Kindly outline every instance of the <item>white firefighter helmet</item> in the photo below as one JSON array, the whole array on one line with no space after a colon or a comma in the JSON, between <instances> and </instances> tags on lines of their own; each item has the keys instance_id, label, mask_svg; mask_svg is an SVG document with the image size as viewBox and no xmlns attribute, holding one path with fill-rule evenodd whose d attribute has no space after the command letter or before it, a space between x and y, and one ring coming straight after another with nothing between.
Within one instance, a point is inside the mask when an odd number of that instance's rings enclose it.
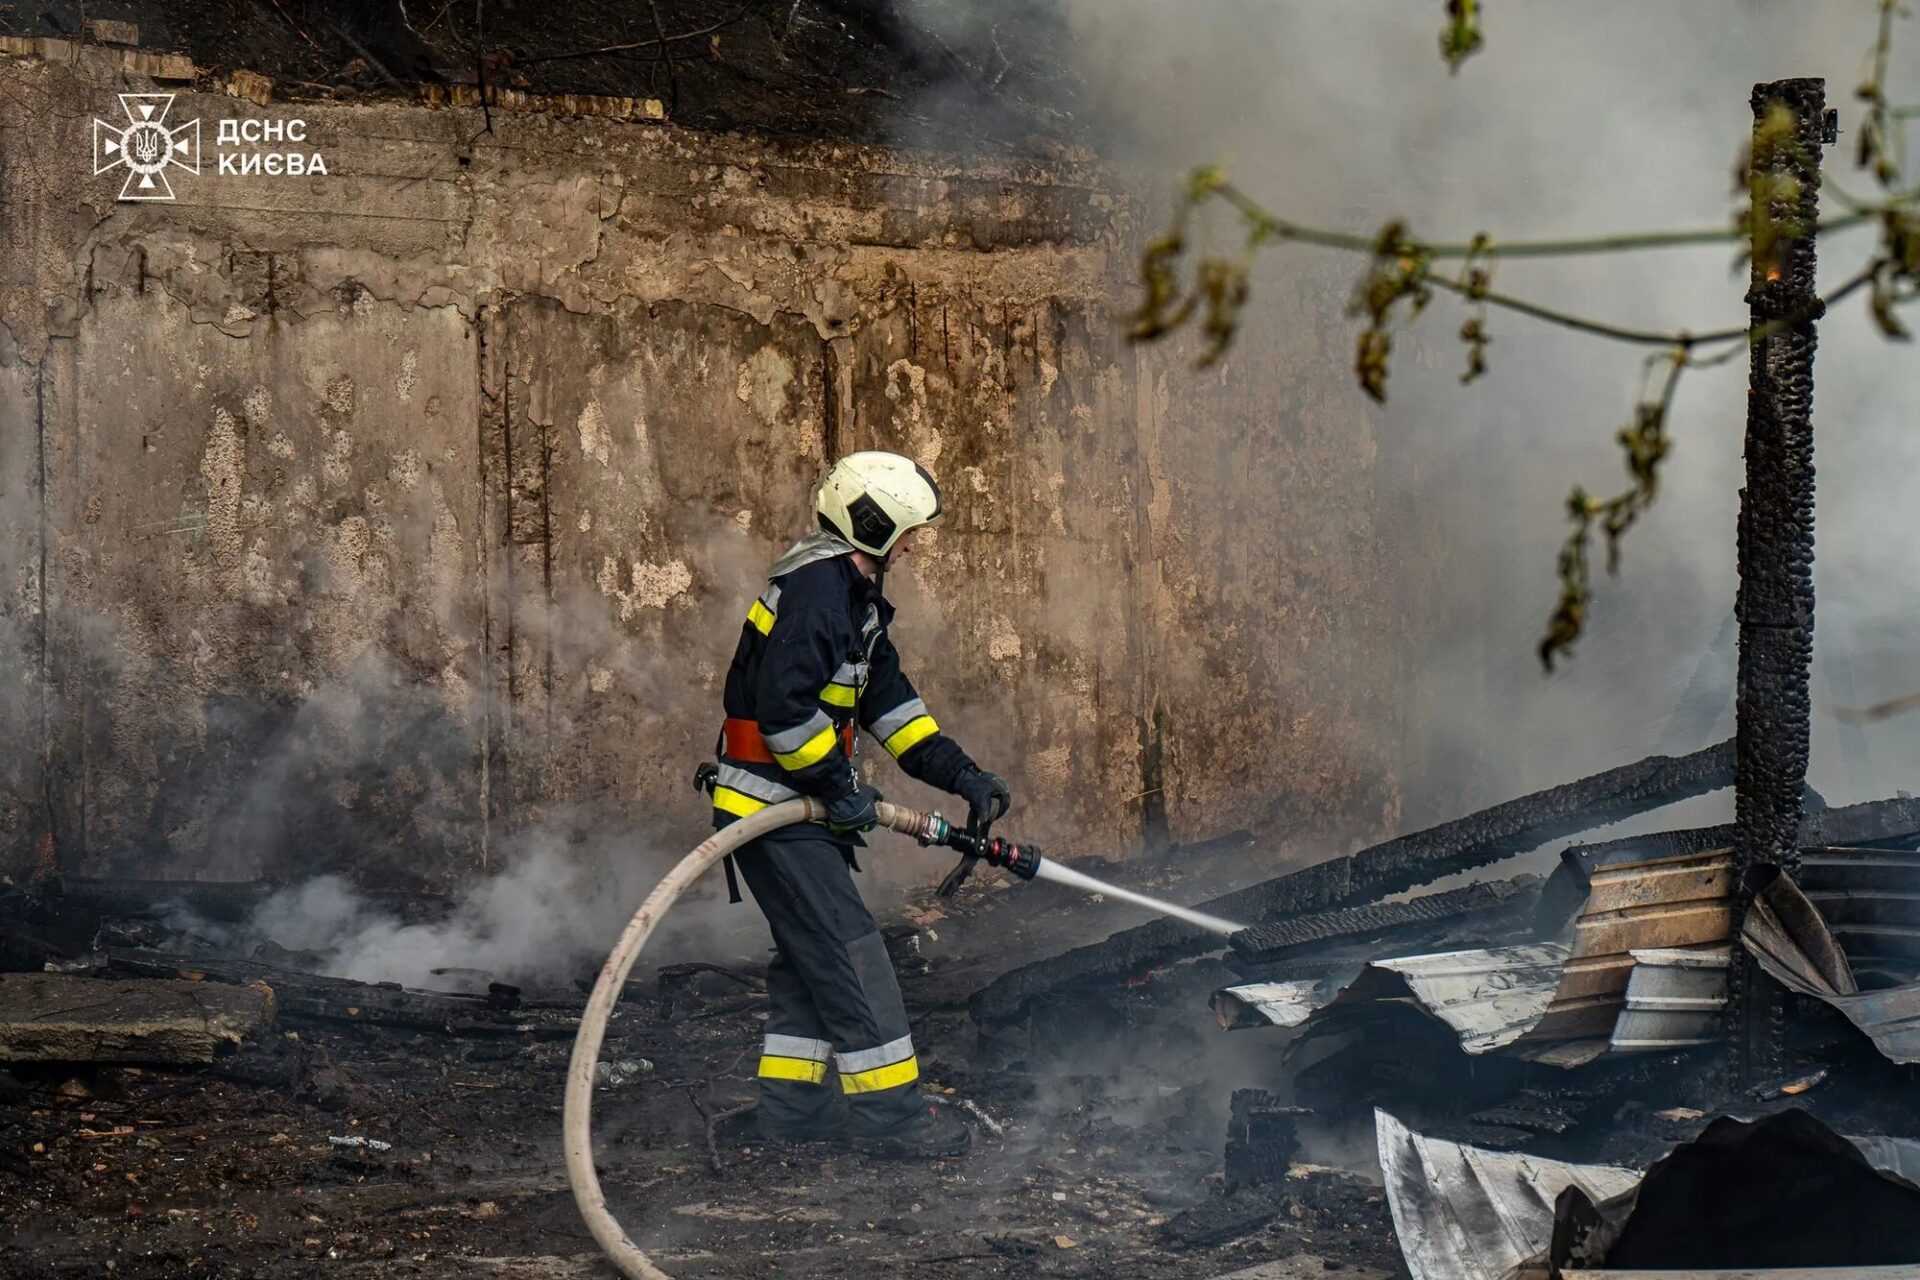
<instances>
[{"instance_id":1,"label":"white firefighter helmet","mask_svg":"<svg viewBox=\"0 0 1920 1280\"><path fill-rule=\"evenodd\" d=\"M940 492L931 474L907 457L883 451L864 451L850 454L836 462L826 475L816 495L816 508L821 524L859 549L884 561L904 533L935 519L941 514Z\"/></svg>"}]
</instances>

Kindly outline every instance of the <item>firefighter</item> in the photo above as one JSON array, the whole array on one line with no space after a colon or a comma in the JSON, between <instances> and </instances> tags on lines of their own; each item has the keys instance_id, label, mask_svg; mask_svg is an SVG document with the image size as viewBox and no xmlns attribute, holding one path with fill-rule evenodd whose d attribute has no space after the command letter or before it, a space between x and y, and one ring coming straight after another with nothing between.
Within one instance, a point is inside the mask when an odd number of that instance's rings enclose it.
<instances>
[{"instance_id":1,"label":"firefighter","mask_svg":"<svg viewBox=\"0 0 1920 1280\"><path fill-rule=\"evenodd\" d=\"M878 742L909 775L966 801L970 826L981 832L1012 803L1006 783L978 767L939 726L905 674L887 629L895 611L881 592L886 567L903 556L914 532L942 514L934 477L908 458L885 452L859 452L837 461L816 492L817 526L772 564L765 590L750 606L724 689L725 715L713 801L716 828L800 794L825 802L825 822L788 825L742 847L734 859L770 927L776 950L768 971L770 1013L758 1069L760 1105L745 1116L739 1136L779 1141L844 1141L876 1155L913 1158L960 1155L970 1144L970 1129L953 1114L925 1101L899 984L881 936L851 877L862 833L875 826L878 793L861 782L854 765L856 724Z\"/></svg>"}]
</instances>

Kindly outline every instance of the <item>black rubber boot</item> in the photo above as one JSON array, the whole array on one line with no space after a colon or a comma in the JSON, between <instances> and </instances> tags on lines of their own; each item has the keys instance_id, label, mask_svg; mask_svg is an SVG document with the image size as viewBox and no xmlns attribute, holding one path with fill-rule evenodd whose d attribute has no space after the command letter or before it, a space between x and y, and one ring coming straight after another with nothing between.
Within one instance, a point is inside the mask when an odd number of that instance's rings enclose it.
<instances>
[{"instance_id":1,"label":"black rubber boot","mask_svg":"<svg viewBox=\"0 0 1920 1280\"><path fill-rule=\"evenodd\" d=\"M725 1117L715 1125L715 1141L722 1147L747 1147L763 1144L793 1145L818 1144L846 1145L848 1135L843 1125L824 1121L805 1125L779 1124L770 1121L759 1105Z\"/></svg>"},{"instance_id":2,"label":"black rubber boot","mask_svg":"<svg viewBox=\"0 0 1920 1280\"><path fill-rule=\"evenodd\" d=\"M937 1104L930 1104L910 1120L892 1129L878 1133L857 1135L852 1139L855 1149L867 1155L885 1159L937 1159L964 1155L972 1144L972 1130L953 1111Z\"/></svg>"}]
</instances>

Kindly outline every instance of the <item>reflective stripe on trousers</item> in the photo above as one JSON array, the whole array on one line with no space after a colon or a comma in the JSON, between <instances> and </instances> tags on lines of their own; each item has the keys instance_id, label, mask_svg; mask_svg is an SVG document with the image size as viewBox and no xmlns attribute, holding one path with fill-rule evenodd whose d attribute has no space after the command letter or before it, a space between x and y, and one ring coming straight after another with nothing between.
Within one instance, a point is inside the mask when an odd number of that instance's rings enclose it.
<instances>
[{"instance_id":1,"label":"reflective stripe on trousers","mask_svg":"<svg viewBox=\"0 0 1920 1280\"><path fill-rule=\"evenodd\" d=\"M845 1102L854 1127L880 1131L908 1121L920 1110L919 1072L903 1000L885 943L859 895L838 843L822 837L752 841L736 853L738 867L770 927L777 949L767 971L769 1010L759 1083L765 1118L775 1125L804 1127L837 1123L832 1113ZM829 1060L842 1079L839 1091L822 1087Z\"/></svg>"},{"instance_id":2,"label":"reflective stripe on trousers","mask_svg":"<svg viewBox=\"0 0 1920 1280\"><path fill-rule=\"evenodd\" d=\"M874 1048L833 1054L843 1092L850 1095L876 1092L914 1082L920 1076L910 1034Z\"/></svg>"},{"instance_id":3,"label":"reflective stripe on trousers","mask_svg":"<svg viewBox=\"0 0 1920 1280\"><path fill-rule=\"evenodd\" d=\"M756 1074L763 1079L783 1080L811 1084L823 1083L832 1046L826 1041L781 1034L768 1033L764 1038L762 1054Z\"/></svg>"}]
</instances>

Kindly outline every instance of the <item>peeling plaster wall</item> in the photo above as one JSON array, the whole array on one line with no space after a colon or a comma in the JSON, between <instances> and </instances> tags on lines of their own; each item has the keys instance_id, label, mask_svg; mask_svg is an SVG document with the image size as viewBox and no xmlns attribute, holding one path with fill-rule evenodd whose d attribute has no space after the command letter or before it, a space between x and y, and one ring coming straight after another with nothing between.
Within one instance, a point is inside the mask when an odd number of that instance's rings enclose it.
<instances>
[{"instance_id":1,"label":"peeling plaster wall","mask_svg":"<svg viewBox=\"0 0 1920 1280\"><path fill-rule=\"evenodd\" d=\"M4 730L8 748L0 753L0 866L26 861L45 837L42 719L44 676L42 665L44 612L37 368L23 360L7 330L0 330L0 431L0 730Z\"/></svg>"},{"instance_id":2,"label":"peeling plaster wall","mask_svg":"<svg viewBox=\"0 0 1920 1280\"><path fill-rule=\"evenodd\" d=\"M686 779L711 748L725 663L765 564L809 520L808 492L826 458L864 446L907 451L943 477L951 513L889 584L910 669L945 724L1021 795L1020 832L1063 852L1121 852L1279 821L1294 835L1342 839L1394 820L1393 642L1373 537L1371 422L1326 393L1344 356L1258 338L1206 375L1177 350L1129 350L1115 327L1133 262L1126 203L1093 171L691 133L667 127L496 113L487 137L472 114L401 105L253 105L183 92L174 109L205 124L234 115L301 116L331 172L316 178L181 177L175 204L114 204L118 177L91 177L86 122L112 105L109 66L3 60L0 85L27 113L0 128L0 232L12 248L0 283L0 730L23 748L0 765L0 868L55 854L68 873L247 878L343 869L365 883L444 885L489 869L506 834L527 826L632 831L637 848L685 848L706 826ZM954 806L870 760L877 782L896 800Z\"/></svg>"}]
</instances>

